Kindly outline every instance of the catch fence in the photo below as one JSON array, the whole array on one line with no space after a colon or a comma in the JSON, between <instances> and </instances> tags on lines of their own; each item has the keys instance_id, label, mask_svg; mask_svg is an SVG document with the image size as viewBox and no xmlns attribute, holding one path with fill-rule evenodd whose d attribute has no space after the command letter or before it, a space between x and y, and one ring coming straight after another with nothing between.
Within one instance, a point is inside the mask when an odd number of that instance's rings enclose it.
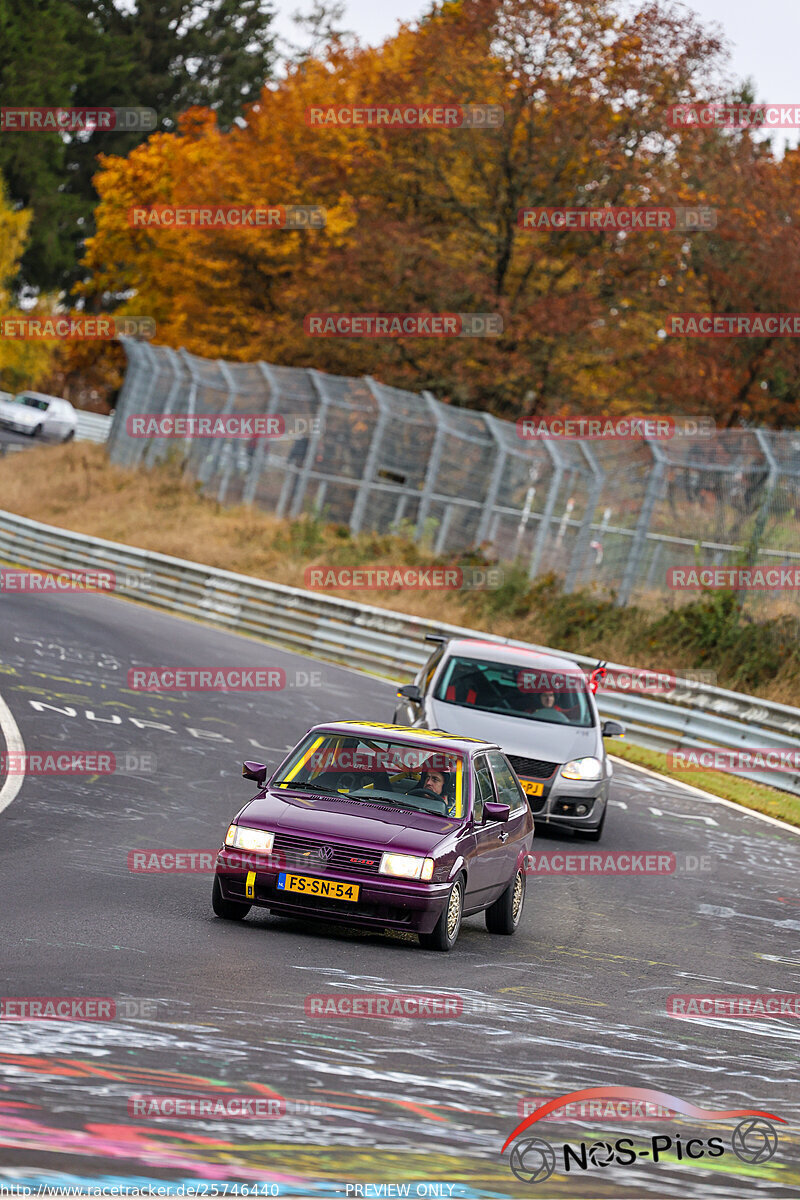
<instances>
[{"instance_id":1,"label":"catch fence","mask_svg":"<svg viewBox=\"0 0 800 1200\"><path fill-rule=\"evenodd\" d=\"M623 604L683 595L668 588L668 570L675 566L800 565L800 432L735 429L696 434L677 431L669 440L523 440L512 422L438 402L429 392L413 393L384 385L369 377L353 378L267 364L215 361L125 338L128 367L108 445L113 462L149 466L178 451L186 471L223 504L251 504L287 517L314 511L354 532L397 530L426 541L439 554L462 553L479 546L501 561L522 561L531 578L554 571L569 592L594 584ZM125 419L134 414L210 415L219 413L277 415L285 421L288 435L276 439L138 438L129 435ZM797 591L747 592L745 606L758 612L797 611Z\"/></svg>"}]
</instances>

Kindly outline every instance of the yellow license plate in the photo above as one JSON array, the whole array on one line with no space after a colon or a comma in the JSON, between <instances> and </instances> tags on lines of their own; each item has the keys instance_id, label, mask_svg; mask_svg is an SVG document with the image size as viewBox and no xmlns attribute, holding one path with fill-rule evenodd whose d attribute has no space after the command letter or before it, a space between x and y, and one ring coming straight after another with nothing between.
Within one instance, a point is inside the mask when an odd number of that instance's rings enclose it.
<instances>
[{"instance_id":1,"label":"yellow license plate","mask_svg":"<svg viewBox=\"0 0 800 1200\"><path fill-rule=\"evenodd\" d=\"M520 780L524 792L528 795L533 796L540 796L543 794L544 786L542 783L536 783L526 780Z\"/></svg>"},{"instance_id":2,"label":"yellow license plate","mask_svg":"<svg viewBox=\"0 0 800 1200\"><path fill-rule=\"evenodd\" d=\"M359 885L286 873L281 873L278 878L277 886L279 890L286 890L314 896L352 901L357 901L359 893Z\"/></svg>"}]
</instances>

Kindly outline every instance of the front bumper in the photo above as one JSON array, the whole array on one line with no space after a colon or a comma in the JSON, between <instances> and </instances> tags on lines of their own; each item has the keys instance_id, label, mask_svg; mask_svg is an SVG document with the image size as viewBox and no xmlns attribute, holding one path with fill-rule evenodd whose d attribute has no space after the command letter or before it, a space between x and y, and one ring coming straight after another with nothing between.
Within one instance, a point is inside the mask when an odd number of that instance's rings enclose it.
<instances>
[{"instance_id":1,"label":"front bumper","mask_svg":"<svg viewBox=\"0 0 800 1200\"><path fill-rule=\"evenodd\" d=\"M31 435L35 427L34 425L16 422L6 418L0 418L0 427L15 432L23 434Z\"/></svg>"},{"instance_id":2,"label":"front bumper","mask_svg":"<svg viewBox=\"0 0 800 1200\"><path fill-rule=\"evenodd\" d=\"M447 903L451 883L416 883L383 876L347 876L340 872L319 874L321 878L357 885L359 889L358 901L338 900L283 891L277 887L278 876L286 867L250 865L256 870L252 898L246 895L247 870L240 865L241 854L230 858L223 852L218 853L216 871L224 899L266 908L276 914L315 920L329 921L356 927L379 929L402 929L417 933L431 933ZM319 875L313 871L298 871L302 874Z\"/></svg>"},{"instance_id":3,"label":"front bumper","mask_svg":"<svg viewBox=\"0 0 800 1200\"><path fill-rule=\"evenodd\" d=\"M525 782L543 784L543 794L539 796L528 796L528 801L536 823L592 832L597 829L603 817L608 800L609 778L593 781L568 780L560 776L560 765L555 774L548 780L526 780L524 776L519 777Z\"/></svg>"}]
</instances>

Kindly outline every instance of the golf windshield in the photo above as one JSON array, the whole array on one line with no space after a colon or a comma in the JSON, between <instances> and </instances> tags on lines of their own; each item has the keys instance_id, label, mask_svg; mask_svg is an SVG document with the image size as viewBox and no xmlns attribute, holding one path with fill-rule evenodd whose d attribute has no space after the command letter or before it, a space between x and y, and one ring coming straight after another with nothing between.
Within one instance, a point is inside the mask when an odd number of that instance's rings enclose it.
<instances>
[{"instance_id":1,"label":"golf windshield","mask_svg":"<svg viewBox=\"0 0 800 1200\"><path fill-rule=\"evenodd\" d=\"M36 409L40 411L47 411L50 402L42 399L21 394L16 397L15 402L25 407Z\"/></svg>"},{"instance_id":2,"label":"golf windshield","mask_svg":"<svg viewBox=\"0 0 800 1200\"><path fill-rule=\"evenodd\" d=\"M303 790L310 797L330 794L366 802L373 802L425 812L444 817L462 817L464 809L464 757L453 750L438 749L435 745L421 746L365 735L318 733L307 737L296 749L271 787Z\"/></svg>"},{"instance_id":3,"label":"golf windshield","mask_svg":"<svg viewBox=\"0 0 800 1200\"><path fill-rule=\"evenodd\" d=\"M449 660L437 685L434 699L448 703L500 715L553 724L588 727L594 724L586 678L583 673L567 666L561 672L518 663L500 663L465 657L455 656Z\"/></svg>"}]
</instances>

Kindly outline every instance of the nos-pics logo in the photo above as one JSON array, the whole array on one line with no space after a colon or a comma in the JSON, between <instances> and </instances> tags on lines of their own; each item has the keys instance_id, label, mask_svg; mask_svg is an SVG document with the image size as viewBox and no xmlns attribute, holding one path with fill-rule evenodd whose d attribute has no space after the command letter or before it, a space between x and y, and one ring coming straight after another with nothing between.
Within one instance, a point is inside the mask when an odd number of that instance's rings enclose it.
<instances>
[{"instance_id":1,"label":"nos-pics logo","mask_svg":"<svg viewBox=\"0 0 800 1200\"><path fill-rule=\"evenodd\" d=\"M544 1182L559 1169L567 1173L614 1165L631 1165L640 1160L658 1161L667 1154L681 1161L720 1158L726 1151L722 1136L682 1139L680 1135L655 1135L640 1143L640 1149L632 1138L563 1144L556 1150L551 1143L540 1137L531 1137L517 1143L511 1151L509 1165L514 1175L522 1182L532 1184ZM778 1139L772 1121L786 1123L782 1117L758 1110L706 1110L665 1093L649 1089L618 1087L600 1087L573 1092L556 1098L539 1107L514 1130L503 1146L503 1152L534 1123L563 1106L587 1100L615 1098L653 1103L697 1119L718 1120L736 1117L742 1118L732 1132L730 1148L734 1155L746 1164L759 1164L770 1160L776 1154Z\"/></svg>"}]
</instances>

